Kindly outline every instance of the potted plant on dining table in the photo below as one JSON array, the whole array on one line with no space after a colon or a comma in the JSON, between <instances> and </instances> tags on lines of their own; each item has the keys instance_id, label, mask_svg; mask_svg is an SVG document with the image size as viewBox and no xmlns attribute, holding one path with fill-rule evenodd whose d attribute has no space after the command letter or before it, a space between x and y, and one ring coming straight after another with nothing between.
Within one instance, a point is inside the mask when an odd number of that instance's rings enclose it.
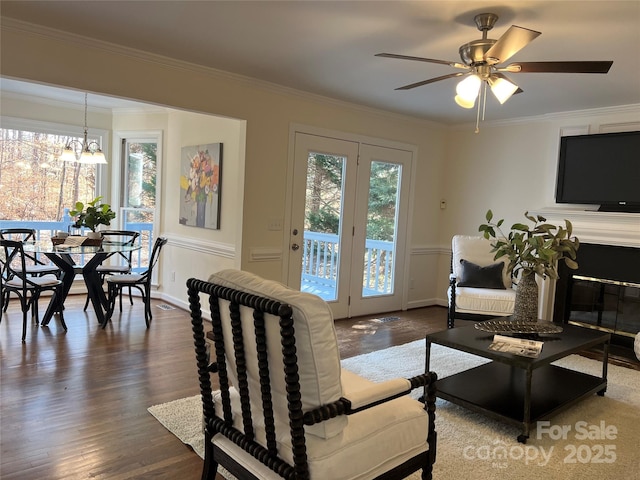
<instances>
[{"instance_id":1,"label":"potted plant on dining table","mask_svg":"<svg viewBox=\"0 0 640 480\"><path fill-rule=\"evenodd\" d=\"M110 204L105 203L101 203L102 196L98 196L86 204L80 201L76 202L74 209L70 210L69 214L75 218L75 222L72 226L75 228L87 228L91 231L87 235L88 238L94 240L101 240L101 235L97 228L101 225L110 226L111 220L115 219L116 214L111 208Z\"/></svg>"}]
</instances>

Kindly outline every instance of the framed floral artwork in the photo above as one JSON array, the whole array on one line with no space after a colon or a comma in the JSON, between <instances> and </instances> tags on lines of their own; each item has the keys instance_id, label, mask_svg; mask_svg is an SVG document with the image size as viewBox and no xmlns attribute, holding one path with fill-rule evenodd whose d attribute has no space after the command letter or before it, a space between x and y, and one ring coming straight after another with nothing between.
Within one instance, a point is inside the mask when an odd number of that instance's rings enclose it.
<instances>
[{"instance_id":1,"label":"framed floral artwork","mask_svg":"<svg viewBox=\"0 0 640 480\"><path fill-rule=\"evenodd\" d=\"M181 156L180 197L180 215L179 222L184 225L210 229L220 229L221 178L222 166L222 143L207 144L182 147Z\"/></svg>"}]
</instances>

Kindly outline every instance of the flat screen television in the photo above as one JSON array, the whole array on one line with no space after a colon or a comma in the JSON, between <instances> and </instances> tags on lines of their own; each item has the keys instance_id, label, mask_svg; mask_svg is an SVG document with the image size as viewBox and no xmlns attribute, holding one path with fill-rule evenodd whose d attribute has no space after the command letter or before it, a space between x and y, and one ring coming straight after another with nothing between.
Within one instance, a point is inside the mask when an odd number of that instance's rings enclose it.
<instances>
[{"instance_id":1,"label":"flat screen television","mask_svg":"<svg viewBox=\"0 0 640 480\"><path fill-rule=\"evenodd\" d=\"M599 211L640 212L640 131L572 136L561 137L559 156L556 195L556 203L586 204L599 205Z\"/></svg>"}]
</instances>

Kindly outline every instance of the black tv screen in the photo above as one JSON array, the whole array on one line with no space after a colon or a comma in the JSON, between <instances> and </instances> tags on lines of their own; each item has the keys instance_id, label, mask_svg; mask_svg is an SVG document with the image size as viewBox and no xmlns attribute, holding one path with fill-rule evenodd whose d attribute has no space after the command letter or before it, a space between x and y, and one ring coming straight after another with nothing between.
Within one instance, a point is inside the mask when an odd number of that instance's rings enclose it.
<instances>
[{"instance_id":1,"label":"black tv screen","mask_svg":"<svg viewBox=\"0 0 640 480\"><path fill-rule=\"evenodd\" d=\"M600 205L601 211L623 211L636 212L640 211L640 131L632 132L571 136L561 137L559 157L556 196L556 203L589 204Z\"/></svg>"}]
</instances>

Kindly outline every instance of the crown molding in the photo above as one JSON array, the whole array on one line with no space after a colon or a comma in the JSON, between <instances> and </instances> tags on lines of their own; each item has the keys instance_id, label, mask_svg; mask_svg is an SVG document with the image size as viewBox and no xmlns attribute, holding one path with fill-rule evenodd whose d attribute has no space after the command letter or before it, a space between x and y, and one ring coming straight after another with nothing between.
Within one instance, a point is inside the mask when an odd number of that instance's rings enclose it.
<instances>
[{"instance_id":1,"label":"crown molding","mask_svg":"<svg viewBox=\"0 0 640 480\"><path fill-rule=\"evenodd\" d=\"M91 48L118 55L130 57L141 61L203 74L211 77L243 84L249 87L282 95L292 96L324 105L328 104L386 118L392 118L399 121L417 122L434 127L444 128L446 125L428 119L370 107L304 91L284 86L259 79L188 62L173 58L75 34L70 32L63 31L2 16L1 27L7 31L32 35L69 43L79 43Z\"/></svg>"},{"instance_id":2,"label":"crown molding","mask_svg":"<svg viewBox=\"0 0 640 480\"><path fill-rule=\"evenodd\" d=\"M595 108L580 110L551 113L540 115L500 120L483 121L480 126L491 127L496 127L511 126L519 124L544 123L554 120L562 120L591 117L610 115L636 114L640 120L640 104L632 104L630 105L625 105ZM475 126L475 123L466 123L451 126L451 130L456 130L467 129L471 126Z\"/></svg>"}]
</instances>

